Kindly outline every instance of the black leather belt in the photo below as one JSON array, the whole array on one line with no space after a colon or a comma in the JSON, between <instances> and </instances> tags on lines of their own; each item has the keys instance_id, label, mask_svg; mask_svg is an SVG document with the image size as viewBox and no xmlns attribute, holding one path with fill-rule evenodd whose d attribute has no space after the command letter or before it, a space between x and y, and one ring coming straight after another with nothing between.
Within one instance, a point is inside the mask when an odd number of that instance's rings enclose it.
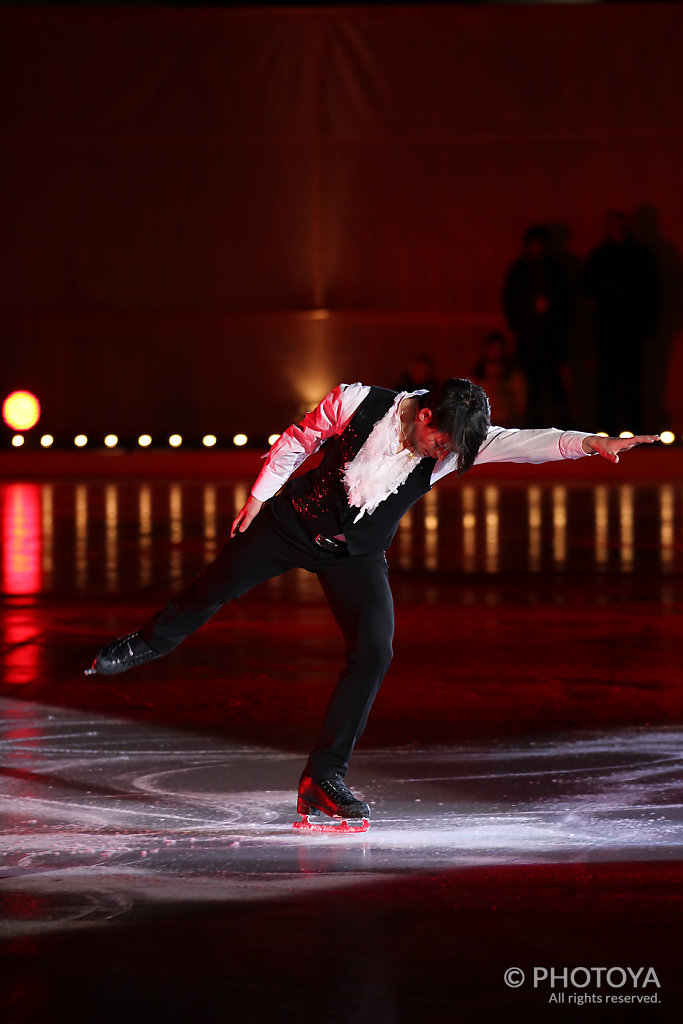
<instances>
[{"instance_id":1,"label":"black leather belt","mask_svg":"<svg viewBox=\"0 0 683 1024\"><path fill-rule=\"evenodd\" d=\"M323 550L338 556L344 556L348 554L348 548L346 542L339 539L326 537L319 533L314 539L316 545Z\"/></svg>"}]
</instances>

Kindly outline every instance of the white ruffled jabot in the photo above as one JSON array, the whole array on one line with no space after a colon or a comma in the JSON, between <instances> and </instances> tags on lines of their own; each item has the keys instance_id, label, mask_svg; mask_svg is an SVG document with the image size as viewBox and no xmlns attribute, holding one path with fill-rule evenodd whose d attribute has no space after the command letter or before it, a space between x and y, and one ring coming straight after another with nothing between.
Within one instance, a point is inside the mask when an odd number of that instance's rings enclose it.
<instances>
[{"instance_id":1,"label":"white ruffled jabot","mask_svg":"<svg viewBox=\"0 0 683 1024\"><path fill-rule=\"evenodd\" d=\"M353 523L358 522L365 513L370 514L390 495L398 490L421 459L406 448L398 450L402 442L399 409L403 399L411 396L412 392L403 392L397 395L392 406L381 420L376 423L369 436L353 460L344 467L343 480L350 506L361 508Z\"/></svg>"}]
</instances>

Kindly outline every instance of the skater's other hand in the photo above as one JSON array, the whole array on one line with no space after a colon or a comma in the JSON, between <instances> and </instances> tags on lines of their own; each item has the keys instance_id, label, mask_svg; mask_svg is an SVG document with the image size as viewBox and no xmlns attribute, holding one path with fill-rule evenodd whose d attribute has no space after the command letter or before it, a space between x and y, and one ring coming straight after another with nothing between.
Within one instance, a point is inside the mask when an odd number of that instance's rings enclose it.
<instances>
[{"instance_id":1,"label":"skater's other hand","mask_svg":"<svg viewBox=\"0 0 683 1024\"><path fill-rule=\"evenodd\" d=\"M614 463L618 463L620 453L627 451L639 445L652 443L660 440L659 435L639 435L627 438L605 437L597 435L591 435L583 439L582 446L584 451L588 454L598 454Z\"/></svg>"},{"instance_id":2,"label":"skater's other hand","mask_svg":"<svg viewBox=\"0 0 683 1024\"><path fill-rule=\"evenodd\" d=\"M239 532L244 532L249 526L262 507L263 502L250 495L247 501L237 515L232 525L230 536L232 539Z\"/></svg>"}]
</instances>

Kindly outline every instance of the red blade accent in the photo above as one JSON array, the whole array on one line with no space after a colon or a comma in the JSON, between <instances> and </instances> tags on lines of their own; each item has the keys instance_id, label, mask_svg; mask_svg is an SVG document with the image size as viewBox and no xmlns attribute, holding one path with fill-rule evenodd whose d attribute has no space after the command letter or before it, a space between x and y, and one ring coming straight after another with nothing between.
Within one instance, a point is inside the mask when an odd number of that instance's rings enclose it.
<instances>
[{"instance_id":1,"label":"red blade accent","mask_svg":"<svg viewBox=\"0 0 683 1024\"><path fill-rule=\"evenodd\" d=\"M368 831L370 824L368 819L352 819L350 824L348 819L330 818L327 822L323 823L311 822L307 816L302 816L302 819L293 823L293 828L306 831L330 833L360 833ZM336 820L339 824L333 824Z\"/></svg>"}]
</instances>

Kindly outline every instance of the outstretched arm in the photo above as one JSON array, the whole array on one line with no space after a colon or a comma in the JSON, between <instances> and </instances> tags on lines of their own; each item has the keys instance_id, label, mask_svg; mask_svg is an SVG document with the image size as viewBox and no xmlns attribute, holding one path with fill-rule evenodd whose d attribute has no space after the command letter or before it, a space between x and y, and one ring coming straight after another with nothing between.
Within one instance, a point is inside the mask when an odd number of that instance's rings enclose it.
<instances>
[{"instance_id":1,"label":"outstretched arm","mask_svg":"<svg viewBox=\"0 0 683 1024\"><path fill-rule=\"evenodd\" d=\"M475 466L494 462L541 463L566 459L575 459L597 454L617 463L620 453L641 444L659 440L658 435L642 435L632 438L609 438L573 430L562 431L556 428L544 428L525 429L491 426L475 460ZM457 469L457 455L453 455L436 464L430 481L435 484L438 480Z\"/></svg>"},{"instance_id":2,"label":"outstretched arm","mask_svg":"<svg viewBox=\"0 0 683 1024\"><path fill-rule=\"evenodd\" d=\"M598 454L616 463L620 453L641 444L659 440L658 435L642 435L631 438L606 437L573 430L562 431L555 428L525 429L505 428L491 426L475 460L475 465L493 462L541 463L563 459L575 459L589 455Z\"/></svg>"},{"instance_id":3,"label":"outstretched arm","mask_svg":"<svg viewBox=\"0 0 683 1024\"><path fill-rule=\"evenodd\" d=\"M614 463L618 463L620 454L642 444L648 444L660 440L659 435L640 435L629 438L604 437L599 435L588 435L582 439L582 450L587 454L598 454Z\"/></svg>"}]
</instances>

